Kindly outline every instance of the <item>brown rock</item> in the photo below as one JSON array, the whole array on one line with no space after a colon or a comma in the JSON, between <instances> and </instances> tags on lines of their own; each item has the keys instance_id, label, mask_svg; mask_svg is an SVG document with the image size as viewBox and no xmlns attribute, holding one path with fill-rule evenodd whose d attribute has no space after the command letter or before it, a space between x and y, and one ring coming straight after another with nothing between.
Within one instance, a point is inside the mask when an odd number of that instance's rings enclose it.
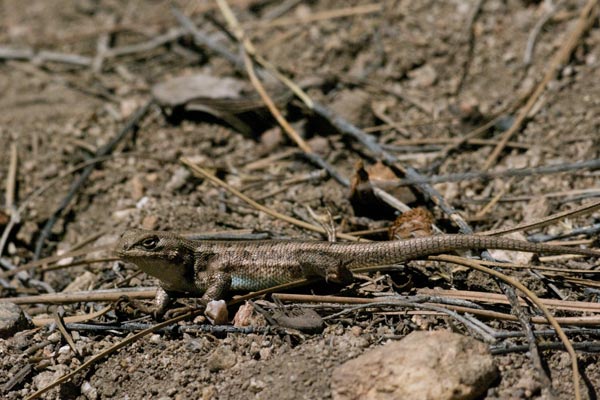
<instances>
[{"instance_id":1,"label":"brown rock","mask_svg":"<svg viewBox=\"0 0 600 400\"><path fill-rule=\"evenodd\" d=\"M221 346L216 348L209 356L206 363L209 371L214 372L231 368L235 365L237 361L236 356L234 352L228 348Z\"/></svg>"},{"instance_id":2,"label":"brown rock","mask_svg":"<svg viewBox=\"0 0 600 400\"><path fill-rule=\"evenodd\" d=\"M240 307L234 317L233 321L233 325L237 327L251 326L251 319L254 312L254 308L251 303L247 302Z\"/></svg>"},{"instance_id":3,"label":"brown rock","mask_svg":"<svg viewBox=\"0 0 600 400\"><path fill-rule=\"evenodd\" d=\"M274 151L278 146L280 146L283 141L283 134L282 130L278 125L275 128L269 129L262 133L260 138L261 146L261 153L266 155L267 154Z\"/></svg>"},{"instance_id":4,"label":"brown rock","mask_svg":"<svg viewBox=\"0 0 600 400\"><path fill-rule=\"evenodd\" d=\"M482 394L498 375L496 367L486 345L472 338L445 331L420 332L412 333L399 342L392 342L368 352L355 359L349 361L334 370L332 378L332 394L334 400L365 399L369 400L380 399L394 399L417 400L472 399Z\"/></svg>"},{"instance_id":5,"label":"brown rock","mask_svg":"<svg viewBox=\"0 0 600 400\"><path fill-rule=\"evenodd\" d=\"M151 214L145 216L142 221L142 227L145 229L149 230L153 230L157 229L158 225L158 216L154 215L155 214Z\"/></svg>"},{"instance_id":6,"label":"brown rock","mask_svg":"<svg viewBox=\"0 0 600 400\"><path fill-rule=\"evenodd\" d=\"M137 201L141 199L143 197L145 190L145 188L140 176L135 176L131 179L130 184L131 196L133 200Z\"/></svg>"},{"instance_id":7,"label":"brown rock","mask_svg":"<svg viewBox=\"0 0 600 400\"><path fill-rule=\"evenodd\" d=\"M422 66L409 72L408 75L411 80L410 82L411 86L423 88L432 86L437 80L437 73L433 67L428 64Z\"/></svg>"},{"instance_id":8,"label":"brown rock","mask_svg":"<svg viewBox=\"0 0 600 400\"><path fill-rule=\"evenodd\" d=\"M366 92L359 89L352 90L344 90L337 94L331 105L331 109L337 114L355 125L361 125L367 121L363 120L370 116L370 106L369 108L370 95Z\"/></svg>"}]
</instances>

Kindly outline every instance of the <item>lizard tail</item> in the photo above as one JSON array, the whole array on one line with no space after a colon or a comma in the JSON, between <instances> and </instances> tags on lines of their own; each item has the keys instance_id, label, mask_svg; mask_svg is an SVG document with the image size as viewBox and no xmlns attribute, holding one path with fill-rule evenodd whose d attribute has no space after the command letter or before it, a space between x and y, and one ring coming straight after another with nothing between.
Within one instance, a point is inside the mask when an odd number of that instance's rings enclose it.
<instances>
[{"instance_id":1,"label":"lizard tail","mask_svg":"<svg viewBox=\"0 0 600 400\"><path fill-rule=\"evenodd\" d=\"M536 253L557 254L575 254L596 257L600 257L600 250L560 246L536 243L500 237L473 235L440 235L413 239L374 243L369 243L367 247L360 243L355 243L350 246L357 246L357 251L351 253L358 255L351 262L350 268L364 267L403 262L423 258L427 256L457 250L480 249L498 249ZM364 248L359 250L359 246Z\"/></svg>"}]
</instances>

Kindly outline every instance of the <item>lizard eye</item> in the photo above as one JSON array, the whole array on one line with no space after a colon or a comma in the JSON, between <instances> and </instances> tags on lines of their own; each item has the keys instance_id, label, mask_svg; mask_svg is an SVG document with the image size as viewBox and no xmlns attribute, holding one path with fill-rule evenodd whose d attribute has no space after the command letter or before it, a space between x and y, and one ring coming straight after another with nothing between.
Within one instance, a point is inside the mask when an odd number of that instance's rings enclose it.
<instances>
[{"instance_id":1,"label":"lizard eye","mask_svg":"<svg viewBox=\"0 0 600 400\"><path fill-rule=\"evenodd\" d=\"M148 250L151 250L155 248L158 243L158 238L156 237L150 237L141 241L140 244L143 247Z\"/></svg>"}]
</instances>

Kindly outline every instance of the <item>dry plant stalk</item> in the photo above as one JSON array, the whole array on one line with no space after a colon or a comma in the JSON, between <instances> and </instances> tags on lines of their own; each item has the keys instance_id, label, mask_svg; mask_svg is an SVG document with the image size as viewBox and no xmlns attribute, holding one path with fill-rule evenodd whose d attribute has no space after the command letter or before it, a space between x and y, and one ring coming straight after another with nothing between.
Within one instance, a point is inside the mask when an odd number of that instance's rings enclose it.
<instances>
[{"instance_id":1,"label":"dry plant stalk","mask_svg":"<svg viewBox=\"0 0 600 400\"><path fill-rule=\"evenodd\" d=\"M582 37L593 24L596 19L598 4L598 0L588 0L586 4L582 9L575 27L569 34L550 62L545 74L542 79L519 112L515 120L511 126L502 136L500 142L495 148L487 160L483 167L484 170L490 169L497 161L506 144L515 133L520 130L527 118L531 117L531 113L539 99L544 92L548 83L555 77L561 67L567 63L572 53L579 43Z\"/></svg>"}]
</instances>

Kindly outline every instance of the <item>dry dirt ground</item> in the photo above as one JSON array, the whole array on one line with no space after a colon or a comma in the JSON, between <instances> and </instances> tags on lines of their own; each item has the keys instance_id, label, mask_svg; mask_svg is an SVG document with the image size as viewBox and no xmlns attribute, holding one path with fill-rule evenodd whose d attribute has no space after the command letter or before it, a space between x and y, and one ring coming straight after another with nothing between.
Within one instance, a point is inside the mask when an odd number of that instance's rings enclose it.
<instances>
[{"instance_id":1,"label":"dry dirt ground","mask_svg":"<svg viewBox=\"0 0 600 400\"><path fill-rule=\"evenodd\" d=\"M556 9L537 37L530 65L526 66L523 59L529 36L548 9L543 1L499 0L476 1L384 1L375 6L361 1L319 0L308 2L234 1L231 6L260 54L297 82L312 81L310 95L371 134L403 163L427 175L480 171L516 113L512 107L545 73L552 57L574 27L585 0L555 1ZM94 171L59 217L43 247L42 257L69 249L94 233L102 233L95 245L112 244L127 227L198 232L249 230L266 233L273 238L326 238L259 212L226 190L187 173L178 158L187 156L270 209L312 222L307 206L322 216L330 212L340 233L390 227L390 216L358 215L349 199L347 187L314 172L318 169L293 150L297 148L264 111L249 117L250 132L241 133L218 118L200 113L176 115L153 105L134 134L128 135ZM0 182L8 181L11 147L15 142L18 155L16 206L22 204L33 191L52 181L42 196L28 200L2 254L15 266L32 260L41 229L65 196L78 173L59 175L87 160L116 135L133 111L151 98L151 87L172 77L196 74L247 79L230 64L183 35L175 41L145 51L105 58L100 67L10 58L0 62ZM328 321L323 334L286 334L206 333L154 334L131 344L49 393L48 398L76 399L91 398L319 399L331 397L330 381L332 368L387 340L421 329L450 329L468 333L448 316L363 313ZM102 44L111 48L144 42L180 26L170 8L174 5L192 18L198 27L238 55L240 51L214 22L225 23L213 1L118 1L114 0L32 1L0 1L0 46L94 57ZM494 169L501 170L600 159L600 31L597 20L535 105L533 117L513 137ZM598 170L582 169L556 174L443 183L433 185L477 231L512 225L576 207L598 194ZM127 335L122 332L75 332L74 337L82 359L74 357L54 326L24 332L0 342L0 385L30 364L33 368L2 397L21 399ZM2 297L60 291L84 275L77 290L156 285L154 280L117 261L108 261L41 274L31 271L46 287L8 279L17 290L6 290ZM345 177L352 177L359 159L369 168L378 161L376 156L293 101L283 110L312 147ZM413 262L405 271L379 281L378 291L393 290L409 295L423 286L499 292L498 285L487 277L455 266ZM485 399L547 398L528 353L514 353L495 357L502 376L487 392ZM571 399L573 394L569 356L560 350L541 352L558 398ZM595 352L579 352L584 396L596 399L600 391L600 366ZM415 189L409 193L393 191L414 206L423 206L433 213L436 224L449 233L458 231L447 215ZM499 114L501 118L477 140L443 156L444 139L462 137ZM558 281L559 290L570 300L598 301L594 287ZM555 234L593 225L600 215L595 213L542 228L542 232ZM546 281L525 272L510 272L542 297L557 297ZM294 292L369 297L368 289L319 286ZM62 306L66 316L100 310L106 303L84 302ZM41 304L22 307L31 317L51 316L56 306ZM520 324L483 320L497 330L520 330ZM590 268L590 263L573 260L546 264ZM482 209L497 194L501 200L483 214ZM336 16L325 12L350 8L349 16ZM97 321L114 322L117 317L111 311ZM274 155L282 156L258 166L250 164ZM385 239L385 233L368 235L369 239ZM504 305L493 309L510 312ZM334 311L319 309L323 316Z\"/></svg>"}]
</instances>

